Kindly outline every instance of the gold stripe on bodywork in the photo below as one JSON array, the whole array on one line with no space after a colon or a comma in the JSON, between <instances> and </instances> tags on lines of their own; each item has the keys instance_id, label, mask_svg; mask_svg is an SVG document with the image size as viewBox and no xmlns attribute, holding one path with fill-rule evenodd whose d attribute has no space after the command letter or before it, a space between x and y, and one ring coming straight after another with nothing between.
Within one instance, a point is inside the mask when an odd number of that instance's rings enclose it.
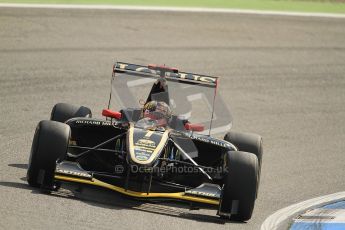
<instances>
[{"instance_id":1,"label":"gold stripe on bodywork","mask_svg":"<svg viewBox=\"0 0 345 230\"><path fill-rule=\"evenodd\" d=\"M137 192L129 190L126 190L123 188L103 182L94 178L92 180L88 180L72 177L67 176L55 175L55 179L65 181L74 182L93 185L102 187L121 193L132 197L143 198L161 198L172 199L185 200L195 202L203 203L213 205L219 205L219 200L210 199L206 198L189 196L184 193L185 192L169 193L147 193Z\"/></svg>"}]
</instances>

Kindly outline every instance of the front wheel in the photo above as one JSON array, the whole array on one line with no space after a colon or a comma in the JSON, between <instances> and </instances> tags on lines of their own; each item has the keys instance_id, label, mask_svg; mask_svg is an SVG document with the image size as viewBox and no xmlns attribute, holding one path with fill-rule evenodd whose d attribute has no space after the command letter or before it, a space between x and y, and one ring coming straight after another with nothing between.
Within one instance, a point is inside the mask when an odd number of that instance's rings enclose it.
<instances>
[{"instance_id":1,"label":"front wheel","mask_svg":"<svg viewBox=\"0 0 345 230\"><path fill-rule=\"evenodd\" d=\"M54 177L56 165L56 161L66 155L70 136L70 127L67 125L59 122L51 121L41 121L37 126L34 137L32 145L27 174L27 180L29 185L33 187L42 188L50 190L54 189Z\"/></svg>"},{"instance_id":2,"label":"front wheel","mask_svg":"<svg viewBox=\"0 0 345 230\"><path fill-rule=\"evenodd\" d=\"M225 167L227 171L223 181L223 186L219 210L218 214L222 217L230 217L230 220L245 221L250 219L253 211L257 193L258 173L259 166L257 157L252 153L236 151L231 151L225 154Z\"/></svg>"}]
</instances>

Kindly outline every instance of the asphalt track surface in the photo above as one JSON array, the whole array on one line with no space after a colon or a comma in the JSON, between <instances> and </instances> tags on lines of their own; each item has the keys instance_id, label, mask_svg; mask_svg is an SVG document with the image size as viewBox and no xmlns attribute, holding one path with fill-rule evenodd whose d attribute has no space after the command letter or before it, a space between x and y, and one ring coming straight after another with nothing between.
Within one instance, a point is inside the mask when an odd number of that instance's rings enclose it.
<instances>
[{"instance_id":1,"label":"asphalt track surface","mask_svg":"<svg viewBox=\"0 0 345 230\"><path fill-rule=\"evenodd\" d=\"M345 190L345 121L345 19L230 14L146 12L96 10L74 10L0 9L0 196L1 229L166 229L258 229L266 217L275 211L291 204L315 197ZM52 106L58 102L66 102L91 107L96 117L107 104L111 69L114 60L138 63L165 63L187 71L222 76L220 86L223 96L230 106L234 119L234 130L260 133L264 139L264 153L261 186L253 217L248 223L225 223L212 216L216 212L208 210L190 211L176 207L170 212L160 206L155 208L141 203L130 201L106 192L90 189L80 196L64 190L60 193L52 195L43 194L27 185L25 179L28 157L35 126L41 119L48 119Z\"/></svg>"}]
</instances>

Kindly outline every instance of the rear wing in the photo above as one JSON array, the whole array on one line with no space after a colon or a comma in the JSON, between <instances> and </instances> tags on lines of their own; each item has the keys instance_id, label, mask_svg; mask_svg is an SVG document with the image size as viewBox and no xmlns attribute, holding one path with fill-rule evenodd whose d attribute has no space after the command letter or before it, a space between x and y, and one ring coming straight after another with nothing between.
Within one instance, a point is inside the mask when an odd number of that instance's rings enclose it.
<instances>
[{"instance_id":1,"label":"rear wing","mask_svg":"<svg viewBox=\"0 0 345 230\"><path fill-rule=\"evenodd\" d=\"M218 77L215 77L197 74L183 72L179 72L176 68L172 68L164 66L152 65L144 66L140 65L121 62L116 62L113 67L113 73L117 72L122 73L126 72L134 74L141 74L151 76L151 77L162 78L172 81L178 81L184 83L197 84L214 88L217 88L218 81Z\"/></svg>"}]
</instances>

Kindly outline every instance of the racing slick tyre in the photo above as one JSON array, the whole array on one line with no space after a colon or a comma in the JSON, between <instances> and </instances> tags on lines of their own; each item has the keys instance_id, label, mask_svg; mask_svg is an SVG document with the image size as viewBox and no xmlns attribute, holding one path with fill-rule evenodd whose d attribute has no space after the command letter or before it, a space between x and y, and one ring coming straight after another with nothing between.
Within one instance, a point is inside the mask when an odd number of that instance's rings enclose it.
<instances>
[{"instance_id":1,"label":"racing slick tyre","mask_svg":"<svg viewBox=\"0 0 345 230\"><path fill-rule=\"evenodd\" d=\"M254 154L246 152L235 151L231 151L226 154L225 158L225 162L227 170L226 174L223 181L223 185L220 204L218 215L225 218L230 216L230 220L243 221L249 220L251 218L254 207L257 192L258 174L258 159Z\"/></svg>"},{"instance_id":2,"label":"racing slick tyre","mask_svg":"<svg viewBox=\"0 0 345 230\"><path fill-rule=\"evenodd\" d=\"M58 103L53 107L50 120L55 121L61 122L63 123L69 119L77 117L92 117L92 113L90 109L86 107L82 106L80 106L80 107L65 103Z\"/></svg>"},{"instance_id":3,"label":"racing slick tyre","mask_svg":"<svg viewBox=\"0 0 345 230\"><path fill-rule=\"evenodd\" d=\"M263 142L262 137L256 134L250 133L245 133L229 131L225 136L224 139L225 140L233 144L237 147L239 151L249 152L254 154L257 156L258 160L259 167L258 186L259 188L261 174L261 170L263 151Z\"/></svg>"},{"instance_id":4,"label":"racing slick tyre","mask_svg":"<svg viewBox=\"0 0 345 230\"><path fill-rule=\"evenodd\" d=\"M256 134L250 133L243 133L230 131L225 135L224 140L225 140L233 144L237 147L239 151L243 151L252 153L256 155L258 159L259 165L260 170L261 168L262 159L263 151L263 144L262 137Z\"/></svg>"},{"instance_id":5,"label":"racing slick tyre","mask_svg":"<svg viewBox=\"0 0 345 230\"><path fill-rule=\"evenodd\" d=\"M54 176L56 166L56 162L59 158L64 157L67 152L68 144L70 136L70 128L68 125L58 122L45 120L38 123L37 128L36 128L32 144L27 175L27 180L29 185L33 187L41 188L51 190L55 189Z\"/></svg>"}]
</instances>

